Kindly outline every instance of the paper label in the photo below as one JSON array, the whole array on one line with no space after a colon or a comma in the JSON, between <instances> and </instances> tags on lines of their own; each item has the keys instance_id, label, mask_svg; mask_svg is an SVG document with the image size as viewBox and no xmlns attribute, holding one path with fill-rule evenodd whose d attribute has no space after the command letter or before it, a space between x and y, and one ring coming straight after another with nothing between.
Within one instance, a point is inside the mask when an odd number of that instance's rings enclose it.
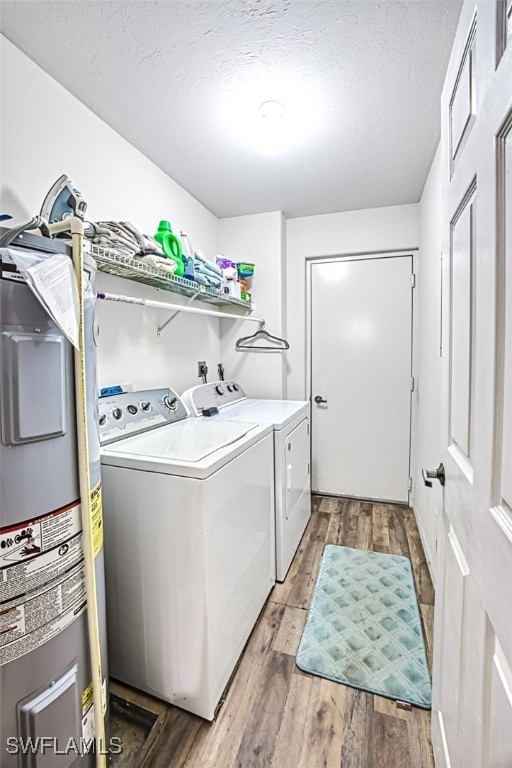
<instances>
[{"instance_id":1,"label":"paper label","mask_svg":"<svg viewBox=\"0 0 512 768\"><path fill-rule=\"evenodd\" d=\"M82 714L86 713L93 703L93 686L92 681L83 692L82 695Z\"/></svg>"},{"instance_id":2,"label":"paper label","mask_svg":"<svg viewBox=\"0 0 512 768\"><path fill-rule=\"evenodd\" d=\"M10 602L1 606L0 615L0 666L19 658L37 648L60 633L85 611L87 606L85 582L85 571L82 564L51 584L15 602Z\"/></svg>"},{"instance_id":3,"label":"paper label","mask_svg":"<svg viewBox=\"0 0 512 768\"><path fill-rule=\"evenodd\" d=\"M84 740L89 741L94 738L95 734L94 717L94 704L92 704L82 718L82 736Z\"/></svg>"},{"instance_id":4,"label":"paper label","mask_svg":"<svg viewBox=\"0 0 512 768\"><path fill-rule=\"evenodd\" d=\"M88 741L94 738L95 736L94 711L95 712L93 700L93 686L91 682L84 691L82 695L82 738ZM102 704L103 716L105 716L107 708L107 689L106 678L104 678L102 684Z\"/></svg>"},{"instance_id":5,"label":"paper label","mask_svg":"<svg viewBox=\"0 0 512 768\"><path fill-rule=\"evenodd\" d=\"M69 257L64 254L54 254L28 265L23 255L12 249L8 253L26 280L27 284L41 304L74 347L79 349L79 306L77 282L72 263Z\"/></svg>"},{"instance_id":6,"label":"paper label","mask_svg":"<svg viewBox=\"0 0 512 768\"><path fill-rule=\"evenodd\" d=\"M23 275L19 271L16 266L13 262L7 251L4 251L2 256L1 279L8 280L14 282L18 282L25 283L26 281Z\"/></svg>"},{"instance_id":7,"label":"paper label","mask_svg":"<svg viewBox=\"0 0 512 768\"><path fill-rule=\"evenodd\" d=\"M86 608L85 576L80 511L80 503L76 501L66 507L39 518L0 529L0 665L8 663L35 649L59 633L76 619Z\"/></svg>"},{"instance_id":8,"label":"paper label","mask_svg":"<svg viewBox=\"0 0 512 768\"><path fill-rule=\"evenodd\" d=\"M92 526L92 540L94 557L96 557L103 545L103 527L102 504L102 499L101 480L90 493L91 518Z\"/></svg>"}]
</instances>

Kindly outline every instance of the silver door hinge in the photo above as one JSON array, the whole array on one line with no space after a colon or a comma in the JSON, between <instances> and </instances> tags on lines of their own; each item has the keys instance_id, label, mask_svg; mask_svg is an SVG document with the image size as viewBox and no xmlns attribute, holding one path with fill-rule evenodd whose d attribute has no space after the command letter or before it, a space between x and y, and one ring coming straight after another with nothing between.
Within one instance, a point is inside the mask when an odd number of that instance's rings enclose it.
<instances>
[{"instance_id":1,"label":"silver door hinge","mask_svg":"<svg viewBox=\"0 0 512 768\"><path fill-rule=\"evenodd\" d=\"M414 392L415 390L415 380L414 376L411 376L411 392Z\"/></svg>"},{"instance_id":2,"label":"silver door hinge","mask_svg":"<svg viewBox=\"0 0 512 768\"><path fill-rule=\"evenodd\" d=\"M416 277L415 273L412 273L411 278L411 284L412 288L415 288L416 286Z\"/></svg>"},{"instance_id":3,"label":"silver door hinge","mask_svg":"<svg viewBox=\"0 0 512 768\"><path fill-rule=\"evenodd\" d=\"M408 480L408 490L411 491L412 491L413 486L413 482L412 477L409 477Z\"/></svg>"}]
</instances>

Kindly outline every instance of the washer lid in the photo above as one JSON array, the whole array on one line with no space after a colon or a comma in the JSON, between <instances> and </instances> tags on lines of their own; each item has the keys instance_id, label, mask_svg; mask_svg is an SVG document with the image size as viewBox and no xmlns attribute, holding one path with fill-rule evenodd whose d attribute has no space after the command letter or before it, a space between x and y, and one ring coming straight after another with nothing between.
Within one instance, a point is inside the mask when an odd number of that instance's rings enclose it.
<instances>
[{"instance_id":1,"label":"washer lid","mask_svg":"<svg viewBox=\"0 0 512 768\"><path fill-rule=\"evenodd\" d=\"M227 406L221 410L223 418L238 421L250 421L262 424L272 424L275 430L282 429L298 416L302 418L310 414L310 405L308 401L274 400L246 399L238 403Z\"/></svg>"},{"instance_id":2,"label":"washer lid","mask_svg":"<svg viewBox=\"0 0 512 768\"><path fill-rule=\"evenodd\" d=\"M227 463L241 452L270 432L270 428L251 423L211 420L207 418L188 418L180 422L163 426L142 434L130 437L109 445L102 449L102 463L190 477L205 478Z\"/></svg>"},{"instance_id":3,"label":"washer lid","mask_svg":"<svg viewBox=\"0 0 512 768\"><path fill-rule=\"evenodd\" d=\"M208 420L187 419L166 428L160 428L148 433L128 438L119 442L115 449L117 453L140 454L150 457L192 462L200 461L214 452L237 441L256 428L256 424L246 424L227 421L214 423Z\"/></svg>"}]
</instances>

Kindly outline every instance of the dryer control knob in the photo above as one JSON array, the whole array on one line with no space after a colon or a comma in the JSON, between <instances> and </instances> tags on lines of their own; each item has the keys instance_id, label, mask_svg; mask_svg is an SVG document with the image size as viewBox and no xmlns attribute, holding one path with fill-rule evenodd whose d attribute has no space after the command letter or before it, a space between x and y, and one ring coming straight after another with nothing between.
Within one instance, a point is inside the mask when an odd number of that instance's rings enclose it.
<instances>
[{"instance_id":1,"label":"dryer control knob","mask_svg":"<svg viewBox=\"0 0 512 768\"><path fill-rule=\"evenodd\" d=\"M178 398L176 397L171 398L170 396L166 395L163 400L165 406L171 410L175 410L177 407L178 402Z\"/></svg>"},{"instance_id":2,"label":"dryer control knob","mask_svg":"<svg viewBox=\"0 0 512 768\"><path fill-rule=\"evenodd\" d=\"M138 409L136 405L130 404L127 407L128 412L133 415L135 415L138 411Z\"/></svg>"},{"instance_id":3,"label":"dryer control knob","mask_svg":"<svg viewBox=\"0 0 512 768\"><path fill-rule=\"evenodd\" d=\"M150 411L151 409L151 404L147 401L141 401L140 404L140 408L144 411Z\"/></svg>"},{"instance_id":4,"label":"dryer control knob","mask_svg":"<svg viewBox=\"0 0 512 768\"><path fill-rule=\"evenodd\" d=\"M228 384L227 387L228 391L231 392L233 391L233 386L230 384Z\"/></svg>"},{"instance_id":5,"label":"dryer control knob","mask_svg":"<svg viewBox=\"0 0 512 768\"><path fill-rule=\"evenodd\" d=\"M217 385L215 388L215 390L219 395L223 395L225 391L223 387L221 385Z\"/></svg>"},{"instance_id":6,"label":"dryer control knob","mask_svg":"<svg viewBox=\"0 0 512 768\"><path fill-rule=\"evenodd\" d=\"M107 421L107 417L106 414L101 414L99 417L99 424L100 426L104 426L105 425Z\"/></svg>"},{"instance_id":7,"label":"dryer control knob","mask_svg":"<svg viewBox=\"0 0 512 768\"><path fill-rule=\"evenodd\" d=\"M236 391L240 390L239 389L239 385L235 383L233 385L233 389Z\"/></svg>"},{"instance_id":8,"label":"dryer control knob","mask_svg":"<svg viewBox=\"0 0 512 768\"><path fill-rule=\"evenodd\" d=\"M118 407L117 407L112 410L112 414L113 416L116 420L120 420L122 417L122 409Z\"/></svg>"}]
</instances>

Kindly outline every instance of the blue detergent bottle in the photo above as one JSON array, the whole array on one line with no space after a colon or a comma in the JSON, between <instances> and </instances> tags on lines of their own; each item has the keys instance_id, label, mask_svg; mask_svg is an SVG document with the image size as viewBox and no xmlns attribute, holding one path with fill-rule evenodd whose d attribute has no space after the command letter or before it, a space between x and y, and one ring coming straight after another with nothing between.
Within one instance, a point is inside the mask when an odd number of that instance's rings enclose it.
<instances>
[{"instance_id":1,"label":"blue detergent bottle","mask_svg":"<svg viewBox=\"0 0 512 768\"><path fill-rule=\"evenodd\" d=\"M182 230L180 232L180 236L182 247L182 255L185 267L184 272L184 277L195 282L195 263L192 245L186 231Z\"/></svg>"}]
</instances>

